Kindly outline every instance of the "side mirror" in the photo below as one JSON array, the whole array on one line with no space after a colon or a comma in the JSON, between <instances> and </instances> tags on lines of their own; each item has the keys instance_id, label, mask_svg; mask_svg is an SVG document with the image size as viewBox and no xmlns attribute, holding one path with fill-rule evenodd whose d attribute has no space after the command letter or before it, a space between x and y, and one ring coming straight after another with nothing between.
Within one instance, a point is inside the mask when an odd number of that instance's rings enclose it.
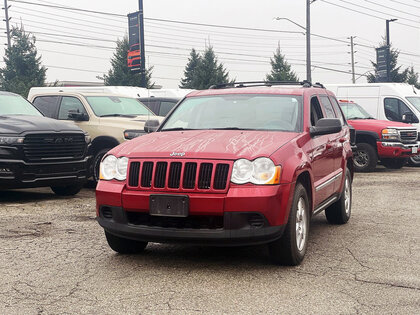
<instances>
[{"instance_id":1,"label":"side mirror","mask_svg":"<svg viewBox=\"0 0 420 315\"><path fill-rule=\"evenodd\" d=\"M342 130L342 126L340 120L336 118L322 118L317 121L315 126L311 127L310 128L310 134L312 137L314 136L330 134L337 133L341 131Z\"/></svg>"},{"instance_id":2,"label":"side mirror","mask_svg":"<svg viewBox=\"0 0 420 315\"><path fill-rule=\"evenodd\" d=\"M410 112L405 112L402 116L402 122L407 123L413 123L414 119L414 114Z\"/></svg>"},{"instance_id":3,"label":"side mirror","mask_svg":"<svg viewBox=\"0 0 420 315\"><path fill-rule=\"evenodd\" d=\"M75 121L87 121L89 120L86 114L78 112L80 111L78 110L69 110L68 113L68 118Z\"/></svg>"},{"instance_id":4,"label":"side mirror","mask_svg":"<svg viewBox=\"0 0 420 315\"><path fill-rule=\"evenodd\" d=\"M152 119L153 120L147 120L145 123L144 127L144 131L147 133L155 132L158 128L160 123L158 122L160 121L156 120Z\"/></svg>"}]
</instances>

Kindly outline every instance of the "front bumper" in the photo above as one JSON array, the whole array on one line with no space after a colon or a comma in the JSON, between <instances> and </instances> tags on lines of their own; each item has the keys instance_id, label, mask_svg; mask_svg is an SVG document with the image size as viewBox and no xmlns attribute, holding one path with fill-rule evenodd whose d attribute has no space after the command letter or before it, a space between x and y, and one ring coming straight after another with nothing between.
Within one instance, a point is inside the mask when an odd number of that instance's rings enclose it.
<instances>
[{"instance_id":1,"label":"front bumper","mask_svg":"<svg viewBox=\"0 0 420 315\"><path fill-rule=\"evenodd\" d=\"M281 237L288 218L291 201L291 192L294 188L294 184L287 184L268 186L253 186L230 187L227 193L220 194L192 193L188 194L189 200L189 209L188 216L182 218L153 216L149 215L149 196L155 192L125 189L124 183L99 181L96 191L98 223L109 233L125 238L146 241L165 243L179 242L220 246L230 246L268 243ZM160 194L167 194L167 192L160 192Z\"/></svg>"},{"instance_id":2,"label":"front bumper","mask_svg":"<svg viewBox=\"0 0 420 315\"><path fill-rule=\"evenodd\" d=\"M413 156L419 154L420 150L420 141L412 144L406 144L399 142L386 142L378 141L377 144L378 156L384 158L396 158L400 157L401 158Z\"/></svg>"},{"instance_id":3,"label":"front bumper","mask_svg":"<svg viewBox=\"0 0 420 315\"><path fill-rule=\"evenodd\" d=\"M28 163L22 160L10 160L0 159L0 189L24 188L41 187L56 186L60 186L85 182L87 179L87 169L90 157L86 157L82 160L77 161L61 162L39 163Z\"/></svg>"},{"instance_id":4,"label":"front bumper","mask_svg":"<svg viewBox=\"0 0 420 315\"><path fill-rule=\"evenodd\" d=\"M100 214L97 219L99 224L103 227L105 231L120 237L141 241L163 243L186 243L219 246L237 246L261 244L276 240L282 236L285 226L268 226L266 220L261 214L255 213L244 213L226 212L220 219L222 223L223 227L219 228L194 228L192 223L189 228L180 228L178 223L170 220L175 218L159 218L162 224L167 226L148 226L135 224L126 211L118 207L109 207L105 206L100 208Z\"/></svg>"}]
</instances>

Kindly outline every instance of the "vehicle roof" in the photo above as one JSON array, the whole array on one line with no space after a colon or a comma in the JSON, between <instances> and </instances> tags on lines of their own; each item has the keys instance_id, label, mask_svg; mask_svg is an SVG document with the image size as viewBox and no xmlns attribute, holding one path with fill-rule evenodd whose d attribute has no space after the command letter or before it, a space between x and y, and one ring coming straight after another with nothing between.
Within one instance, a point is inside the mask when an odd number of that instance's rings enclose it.
<instances>
[{"instance_id":1,"label":"vehicle roof","mask_svg":"<svg viewBox=\"0 0 420 315\"><path fill-rule=\"evenodd\" d=\"M206 96L218 95L235 94L259 94L282 95L303 95L306 93L310 92L310 93L323 91L327 93L327 90L322 88L314 87L303 87L299 85L280 86L262 86L240 87L234 88L212 89L198 91L194 91L188 94L187 97Z\"/></svg>"},{"instance_id":2,"label":"vehicle roof","mask_svg":"<svg viewBox=\"0 0 420 315\"><path fill-rule=\"evenodd\" d=\"M62 96L69 95L78 95L86 97L92 96L115 97L119 97L137 99L137 98L129 96L122 94L118 94L106 92L100 93L102 92L86 91L80 91L70 90L66 91L58 90L54 91L46 90L47 91L39 90L35 90L29 95L31 96L48 95L58 95L56 96L64 95Z\"/></svg>"},{"instance_id":3,"label":"vehicle roof","mask_svg":"<svg viewBox=\"0 0 420 315\"><path fill-rule=\"evenodd\" d=\"M0 91L0 95L6 95L21 96L15 93L4 91Z\"/></svg>"}]
</instances>

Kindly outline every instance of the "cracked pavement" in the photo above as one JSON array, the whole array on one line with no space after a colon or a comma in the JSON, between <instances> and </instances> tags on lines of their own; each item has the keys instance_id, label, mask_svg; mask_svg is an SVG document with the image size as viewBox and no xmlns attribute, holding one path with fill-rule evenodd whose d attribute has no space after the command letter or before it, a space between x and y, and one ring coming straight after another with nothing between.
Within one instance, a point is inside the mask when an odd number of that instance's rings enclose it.
<instances>
[{"instance_id":1,"label":"cracked pavement","mask_svg":"<svg viewBox=\"0 0 420 315\"><path fill-rule=\"evenodd\" d=\"M328 225L322 213L311 220L308 252L303 264L297 267L280 267L271 264L266 247L218 248L178 245L149 244L144 254L124 256L114 253L107 245L103 232L95 220L95 201L93 188L86 188L74 198L57 197L46 188L0 192L0 314L190 314L197 313L228 314L248 313L257 314L277 313L288 314L418 314L420 307L420 168L405 167L401 170L390 170L379 167L375 173L365 174L357 173L354 180L352 217L346 226Z\"/></svg>"}]
</instances>

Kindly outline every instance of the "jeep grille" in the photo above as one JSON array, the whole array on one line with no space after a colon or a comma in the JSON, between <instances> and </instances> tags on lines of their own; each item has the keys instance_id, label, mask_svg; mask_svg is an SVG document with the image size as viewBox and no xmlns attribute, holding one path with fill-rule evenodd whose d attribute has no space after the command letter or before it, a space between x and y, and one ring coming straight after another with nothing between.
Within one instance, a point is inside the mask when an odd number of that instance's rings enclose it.
<instances>
[{"instance_id":1,"label":"jeep grille","mask_svg":"<svg viewBox=\"0 0 420 315\"><path fill-rule=\"evenodd\" d=\"M198 191L208 190L220 192L226 191L229 174L231 167L231 162L221 163L217 161L202 161L198 162L186 161L130 161L128 180L128 186L132 188L142 188L156 190L167 190L176 189L177 191L192 190L200 190Z\"/></svg>"}]
</instances>

